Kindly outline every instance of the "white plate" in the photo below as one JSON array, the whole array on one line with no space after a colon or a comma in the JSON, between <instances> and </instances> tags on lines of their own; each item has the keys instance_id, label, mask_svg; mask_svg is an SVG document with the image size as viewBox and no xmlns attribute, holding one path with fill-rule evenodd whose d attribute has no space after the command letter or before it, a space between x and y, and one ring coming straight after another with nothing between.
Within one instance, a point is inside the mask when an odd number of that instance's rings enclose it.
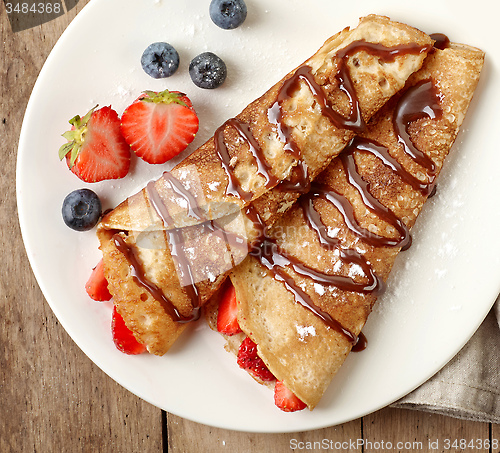
<instances>
[{"instance_id":1,"label":"white plate","mask_svg":"<svg viewBox=\"0 0 500 453\"><path fill-rule=\"evenodd\" d=\"M406 394L440 369L468 340L488 312L500 288L500 242L498 238L500 185L498 144L500 92L498 81L499 48L497 43L496 4L477 0L472 8L469 1L435 1L403 2L399 0L360 1L340 4L324 0L274 0L247 0L249 14L244 26L232 31L219 30L208 18L208 0L171 1L163 0L92 0L72 22L50 54L34 88L25 116L19 147L17 183L19 217L30 262L43 293L62 325L90 359L120 384L147 401L177 415L206 424L243 431L270 432L302 431L345 422L381 408ZM56 157L69 117L84 113L96 104L113 106L120 113L142 90L166 88L188 92L199 114L202 128L191 150L212 134L216 126L235 114L290 70L311 55L329 36L348 26L356 25L358 17L371 13L383 14L411 24L429 33L441 32L458 41L481 47L488 54L482 78L463 128L439 182L438 195L428 203L415 229L413 247L398 258L386 295L381 298L364 331L371 342L365 352L351 355L315 411L286 414L274 407L272 392L257 384L236 365L234 358L223 350L223 340L203 323L193 324L165 357L123 355L115 349L110 336L110 303L93 303L84 293L84 283L100 256L94 232L76 233L64 226L60 212L63 197L73 189L88 186L101 195L105 208L112 207L165 169L136 162L125 181L82 184ZM140 68L140 56L149 43L166 39L179 50L182 65L173 77L159 81L149 78ZM223 87L212 91L195 88L188 75L189 60L207 49L220 55L228 64L229 76Z\"/></svg>"}]
</instances>

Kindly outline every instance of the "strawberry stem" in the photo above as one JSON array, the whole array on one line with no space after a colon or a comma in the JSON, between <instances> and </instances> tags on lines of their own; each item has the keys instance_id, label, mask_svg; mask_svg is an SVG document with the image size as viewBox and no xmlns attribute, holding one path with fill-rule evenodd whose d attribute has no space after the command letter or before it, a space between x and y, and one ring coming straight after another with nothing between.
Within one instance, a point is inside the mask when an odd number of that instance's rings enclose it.
<instances>
[{"instance_id":1,"label":"strawberry stem","mask_svg":"<svg viewBox=\"0 0 500 453\"><path fill-rule=\"evenodd\" d=\"M177 92L171 92L167 89L157 93L153 91L147 90L143 92L146 96L140 99L141 101L148 102L152 102L157 104L162 103L167 104L176 103L186 107L188 107L186 103L181 99L185 94Z\"/></svg>"},{"instance_id":2,"label":"strawberry stem","mask_svg":"<svg viewBox=\"0 0 500 453\"><path fill-rule=\"evenodd\" d=\"M87 130L87 125L94 111L99 105L95 105L82 119L78 114L69 120L69 124L73 126L72 130L66 131L61 135L69 142L59 147L59 159L62 160L71 151L70 162L70 168L74 165L80 149L84 142L84 137Z\"/></svg>"}]
</instances>

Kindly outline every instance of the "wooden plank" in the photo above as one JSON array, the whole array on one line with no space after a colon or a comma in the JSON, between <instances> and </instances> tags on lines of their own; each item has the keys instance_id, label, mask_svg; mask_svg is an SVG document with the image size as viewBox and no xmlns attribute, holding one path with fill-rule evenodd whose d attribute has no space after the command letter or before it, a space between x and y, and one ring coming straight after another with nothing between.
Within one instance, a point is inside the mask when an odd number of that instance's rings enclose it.
<instances>
[{"instance_id":1,"label":"wooden plank","mask_svg":"<svg viewBox=\"0 0 500 453\"><path fill-rule=\"evenodd\" d=\"M1 362L0 378L2 383L2 423L0 429L0 451L68 451L81 452L108 451L162 451L161 411L136 397L110 379L87 358L64 332L40 294L34 282L30 282L28 291L21 295L8 294L13 302L24 308L8 312L9 328L2 331L2 344L8 344L5 352L9 359ZM24 295L30 297L23 301Z\"/></svg>"},{"instance_id":2,"label":"wooden plank","mask_svg":"<svg viewBox=\"0 0 500 453\"><path fill-rule=\"evenodd\" d=\"M281 453L287 451L328 451L327 447L343 444L349 448L350 440L361 438L361 420L356 420L339 426L305 432L285 434L266 434L239 432L210 427L183 419L168 413L167 418L168 453L195 453L203 451L205 453L219 453L224 450L233 453L261 452L272 453ZM361 449L346 448L341 451L361 453ZM335 451L332 447L329 451Z\"/></svg>"},{"instance_id":3,"label":"wooden plank","mask_svg":"<svg viewBox=\"0 0 500 453\"><path fill-rule=\"evenodd\" d=\"M500 452L500 424L491 424L490 427L490 442L491 446L490 451L496 453Z\"/></svg>"},{"instance_id":4,"label":"wooden plank","mask_svg":"<svg viewBox=\"0 0 500 453\"><path fill-rule=\"evenodd\" d=\"M2 403L0 430L0 451L75 451L127 451L156 452L162 449L162 434L161 411L142 401L115 383L87 359L61 327L45 301L32 274L24 249L16 214L15 173L18 138L25 108L34 83L44 61L58 38L69 22L88 0L84 0L69 14L44 25L13 34L2 3L0 7L0 41L2 48L0 64L0 157L2 164L2 177L0 181L0 248L2 252L2 267L0 285L3 324L0 333L2 352L0 356L0 396Z\"/></svg>"},{"instance_id":5,"label":"wooden plank","mask_svg":"<svg viewBox=\"0 0 500 453\"><path fill-rule=\"evenodd\" d=\"M484 441L489 438L489 424L461 420L445 416L418 411L404 410L387 408L363 418L363 431L365 443L363 452L368 453L384 451L419 452L429 452L436 453L452 451L456 453L468 451L487 453L489 448L476 448L485 446ZM481 445L478 440L483 440Z\"/></svg>"}]
</instances>

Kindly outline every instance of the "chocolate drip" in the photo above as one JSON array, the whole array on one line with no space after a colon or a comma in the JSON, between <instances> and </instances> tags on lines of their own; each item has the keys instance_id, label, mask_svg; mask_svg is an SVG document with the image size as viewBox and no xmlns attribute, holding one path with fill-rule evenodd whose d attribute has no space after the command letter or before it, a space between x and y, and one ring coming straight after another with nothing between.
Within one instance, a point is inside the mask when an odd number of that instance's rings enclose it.
<instances>
[{"instance_id":1,"label":"chocolate drip","mask_svg":"<svg viewBox=\"0 0 500 453\"><path fill-rule=\"evenodd\" d=\"M395 228L399 232L399 237L394 239L376 235L366 230L360 228L355 232L368 243L375 246L379 246L400 247L404 249L409 246L411 239L407 226L388 208L381 203L371 194L369 184L363 180L361 176L358 172L353 153L356 148L355 141L352 141L350 146L340 157L347 175L350 183L357 189L361 196L366 207L376 215ZM374 150L375 155L381 151L381 147ZM365 147L365 151L372 151L372 148Z\"/></svg>"},{"instance_id":2,"label":"chocolate drip","mask_svg":"<svg viewBox=\"0 0 500 453\"><path fill-rule=\"evenodd\" d=\"M429 50L429 46L410 44L389 48L380 44L370 43L361 40L353 42L337 53L338 69L336 77L339 83L339 88L349 99L351 113L345 118L333 109L323 89L316 81L309 66L301 66L280 88L276 100L268 110L268 122L275 125L279 139L285 148L298 162L290 180L279 183L280 190L306 192L310 186L307 164L302 160L301 151L292 136L292 129L284 123L281 105L300 88L300 80L307 84L323 115L336 127L351 130L357 133L365 130L366 125L362 115L358 98L346 64L348 57L359 51L365 51L388 63L398 56L409 54L419 54ZM359 339L328 314L317 307L307 293L298 286L290 275L284 271L285 266L291 268L297 273L314 281L349 291L378 294L384 290L384 283L375 273L364 257L354 250L343 249L337 241L327 235L325 226L313 205L313 198L306 198L301 202L309 225L315 229L322 245L338 247L342 261L359 265L365 275L366 282L359 283L347 277L327 274L313 269L279 248L274 241L266 237L266 226L252 206L248 206L245 211L259 233L259 237L251 246L250 254L257 257L294 295L295 299L322 319L332 328L342 333L354 345ZM172 256L176 261L181 278L190 282L185 288L193 307L192 315L182 316L157 286L148 281L133 252L119 235L113 235L116 247L125 255L131 266L135 280L157 299L176 322L189 322L199 318L201 301L190 264L181 245L183 241L181 229L167 228L166 233ZM229 181L225 193L247 201L252 200L253 194L244 190L234 174L229 153L224 141L224 131L226 127L235 128L239 136L247 145L256 162L259 174L266 179L266 188L273 188L280 180L272 173L272 167L268 164L256 138L252 135L249 124L233 117L217 130L214 136L215 150ZM418 108L423 105L420 99L428 93L428 88L416 89L417 93L400 101L395 119L395 127L398 137L407 152L426 168L426 156L419 152L409 141L407 129L409 122L426 116L435 117L438 107L427 102L425 113L419 114ZM205 230L221 235L227 244L240 247L244 244L242 238L228 233L213 221L208 221L194 198L184 186L169 173L165 173L163 177L175 193L186 201L189 215L200 221ZM331 190L315 185L312 193L332 201L339 208L350 227L363 237L390 245L394 242L401 246L405 240L404 229L395 221L396 227L400 233L399 240L377 237L358 226L351 207ZM356 165L350 157L343 157L345 166L351 176L351 180L362 194L365 202L385 219L394 220L368 192L368 186L353 174ZM152 206L168 228L173 226L173 220L151 181L146 187ZM436 171L431 165L430 172Z\"/></svg>"},{"instance_id":3,"label":"chocolate drip","mask_svg":"<svg viewBox=\"0 0 500 453\"><path fill-rule=\"evenodd\" d=\"M175 322L188 322L197 320L200 316L201 296L196 285L190 260L187 257L183 246L184 240L181 228L167 228L165 232L172 257L176 263L181 281L189 283L183 287L193 306L192 316L187 317L180 316L171 301L165 298L161 290L147 280L142 272L141 277L142 286L149 290L155 299L161 302L167 313L172 317ZM243 237L227 231L214 220L207 220L192 194L172 175L166 172L162 175L176 194L182 196L187 203L189 214L202 222L197 227L201 229L200 234L212 234L220 238L228 246L240 249L248 247ZM150 181L147 185L146 190L152 206L166 227L171 227L175 224L165 204L156 190L154 182Z\"/></svg>"},{"instance_id":4,"label":"chocolate drip","mask_svg":"<svg viewBox=\"0 0 500 453\"><path fill-rule=\"evenodd\" d=\"M164 309L176 322L185 323L197 320L200 316L200 311L199 307L195 307L191 315L187 317L181 314L173 304L163 293L160 288L153 283L146 277L142 266L139 262L132 249L128 246L123 238L118 234L113 234L113 240L117 248L126 258L130 266L133 278L133 279L137 284L145 289L161 304Z\"/></svg>"},{"instance_id":5,"label":"chocolate drip","mask_svg":"<svg viewBox=\"0 0 500 453\"><path fill-rule=\"evenodd\" d=\"M368 231L362 229L355 220L352 206L347 199L334 190L329 186L313 183L313 187L308 195L300 200L301 206L303 210L307 223L316 233L320 243L325 248L329 248L333 247L339 249L341 261L351 264L356 264L362 269L368 281L367 283L358 283L349 278L345 277L338 281L336 286L341 290L362 292L363 293L373 293L377 295L381 294L385 288L383 281L374 273L372 267L361 254L354 250L341 248L340 239L331 237L328 234L326 225L322 222L320 214L314 207L314 199L318 197L324 198L333 204L337 208L353 231L359 230L368 233Z\"/></svg>"},{"instance_id":6,"label":"chocolate drip","mask_svg":"<svg viewBox=\"0 0 500 453\"><path fill-rule=\"evenodd\" d=\"M166 229L166 235L172 257L176 261L178 271L182 280L190 282L184 288L191 302L194 310L200 306L200 295L196 286L190 263L184 252L182 245L184 241L181 230L177 228ZM191 193L189 193L181 183L169 173L165 172L163 176L175 193L182 196L187 203L190 214L199 220L203 220L204 216L195 199ZM174 223L165 204L161 199L152 181L147 186L147 190L148 196L153 207L163 221L164 225L171 227Z\"/></svg>"},{"instance_id":7,"label":"chocolate drip","mask_svg":"<svg viewBox=\"0 0 500 453\"><path fill-rule=\"evenodd\" d=\"M331 187L325 184L313 183L312 188L308 195L299 201L303 209L309 224L316 230L321 243L325 246L334 245L334 240L328 236L326 229L313 205L313 200L319 197L331 202L340 212L348 228L355 234L371 245L375 246L404 247L408 245L410 241L410 236L407 227L389 210L375 199L368 191L367 184L363 181L359 181L359 187L355 186L361 191L363 200L367 203L367 207L377 215L381 217L396 228L401 235L397 238L388 238L383 236L379 236L361 227L355 218L353 206L346 197L341 194ZM354 177L356 185L361 178L357 172ZM314 211L318 215L313 215Z\"/></svg>"},{"instance_id":8,"label":"chocolate drip","mask_svg":"<svg viewBox=\"0 0 500 453\"><path fill-rule=\"evenodd\" d=\"M444 34L440 33L435 33L428 36L435 41L434 44L434 48L438 49L443 50L449 47L450 45L450 41L448 37Z\"/></svg>"},{"instance_id":9,"label":"chocolate drip","mask_svg":"<svg viewBox=\"0 0 500 453\"><path fill-rule=\"evenodd\" d=\"M284 267L290 267L300 275L310 278L318 282L338 286L339 281L342 277L326 274L310 268L300 261L279 248L275 242L268 238L254 245L249 254L259 260L271 273L275 279L283 283L286 289L293 294L295 301L316 315L332 329L344 335L352 344L356 343L357 339L356 335L316 305L312 299L305 290L301 288L291 276L284 271Z\"/></svg>"},{"instance_id":10,"label":"chocolate drip","mask_svg":"<svg viewBox=\"0 0 500 453\"><path fill-rule=\"evenodd\" d=\"M340 249L342 260L362 266L368 277L368 282L364 283L359 283L348 277L337 275L331 275L314 269L306 265L301 261L278 247L274 240L267 238L249 253L251 255L256 256L268 264L264 264L269 268L269 262L272 268L279 267L279 268L290 267L298 274L304 277L308 277L317 283L321 283L328 286L333 286L346 291L354 291L362 293L373 293L378 294L383 288L383 284L375 275L362 256L350 249Z\"/></svg>"},{"instance_id":11,"label":"chocolate drip","mask_svg":"<svg viewBox=\"0 0 500 453\"><path fill-rule=\"evenodd\" d=\"M284 144L284 150L298 160L300 168L294 174L291 181L283 181L279 186L281 190L306 192L309 185L309 179L306 165L302 160L302 152L292 136L292 128L286 125L283 120L282 103L292 97L300 89L300 81L304 81L308 86L323 115L334 125L338 128L351 130L357 133L366 130L366 125L362 115L359 101L351 78L346 63L348 57L359 51L364 51L378 57L381 61L388 62L394 61L396 57L411 54L420 54L429 50L430 46L421 46L414 43L390 47L386 47L378 43L371 43L358 39L337 52L338 70L336 77L339 82L339 89L347 96L350 106L350 113L346 118L333 109L322 86L317 83L310 67L306 65L298 68L293 75L284 81L278 92L276 100L267 111L268 120L271 124L275 125L279 140ZM266 188L272 188L279 180L270 172L271 167L266 161L258 142L252 134L249 125L238 119L234 118L229 120L217 130L214 137L215 149L229 181L225 193L238 197L247 202L252 199L253 194L244 190L235 176L230 165L231 158L224 142L224 129L228 126L234 127L242 139L247 143L259 169L259 173L266 178Z\"/></svg>"},{"instance_id":12,"label":"chocolate drip","mask_svg":"<svg viewBox=\"0 0 500 453\"><path fill-rule=\"evenodd\" d=\"M266 180L265 188L270 188L276 185L280 181L277 177L273 175L271 171L272 167L267 162L260 146L250 130L250 126L244 122L236 118L232 118L227 121L220 127L216 131L214 136L215 150L220 160L229 181L226 190L226 194L230 194L238 197L245 201L251 200L253 194L244 190L235 176L231 167L229 153L224 141L224 131L227 126L233 127L248 146L258 166L258 174L264 176Z\"/></svg>"},{"instance_id":13,"label":"chocolate drip","mask_svg":"<svg viewBox=\"0 0 500 453\"><path fill-rule=\"evenodd\" d=\"M295 301L299 303L304 307L309 310L325 322L331 328L341 333L354 345L358 338L349 330L316 305L311 298L295 281L292 277L285 272L283 268L287 266L292 267L294 271L301 275L326 284L338 285L338 280L344 278L339 276L330 275L317 271L306 266L301 262L284 251L279 249L276 243L269 239L266 239L259 244L256 254L253 250L250 254L257 257L260 261L273 275L277 280L283 282L286 288L294 295Z\"/></svg>"},{"instance_id":14,"label":"chocolate drip","mask_svg":"<svg viewBox=\"0 0 500 453\"><path fill-rule=\"evenodd\" d=\"M163 178L174 192L185 200L188 208L188 215L196 219L201 221L205 220L205 216L192 193L184 187L184 185L172 175L168 172L164 172L162 176ZM151 192L152 186L148 184L148 193ZM173 222L169 217L169 224ZM154 198L158 201L157 197ZM168 214L167 212L167 216L170 217Z\"/></svg>"},{"instance_id":15,"label":"chocolate drip","mask_svg":"<svg viewBox=\"0 0 500 453\"><path fill-rule=\"evenodd\" d=\"M436 166L432 160L426 154L415 147L412 142L408 131L410 123L424 118L435 119L440 118L442 114L442 110L439 104L439 93L431 80L424 80L409 88L400 99L397 104L393 118L393 125L397 136L397 140L404 150L415 162L423 167L427 170L430 184L434 181L437 170Z\"/></svg>"},{"instance_id":16,"label":"chocolate drip","mask_svg":"<svg viewBox=\"0 0 500 453\"><path fill-rule=\"evenodd\" d=\"M365 335L361 332L358 336L356 344L352 347L352 352L360 352L366 349L367 345L368 345L368 341Z\"/></svg>"},{"instance_id":17,"label":"chocolate drip","mask_svg":"<svg viewBox=\"0 0 500 453\"><path fill-rule=\"evenodd\" d=\"M249 254L257 259L272 273L273 277L282 282L285 286L294 296L295 301L313 313L325 322L329 327L342 334L354 345L357 340L357 336L317 306L312 299L295 281L291 276L284 271L284 267L291 267L297 274L311 279L316 282L332 286L345 288L352 291L369 292L375 291L379 281L372 272L368 284L358 283L347 277L327 274L311 268L279 247L273 239L267 237L265 224L255 210L250 205L246 210L246 214L254 224L255 228L259 233L259 237L252 246ZM353 251L343 250L347 258L358 264L367 266L363 259L358 260Z\"/></svg>"},{"instance_id":18,"label":"chocolate drip","mask_svg":"<svg viewBox=\"0 0 500 453\"><path fill-rule=\"evenodd\" d=\"M349 115L345 118L335 112L333 116L328 118L338 127L352 130L357 133L363 132L367 127L362 116L358 98L346 64L347 58L360 51L364 51L373 56L378 57L381 61L388 62L393 62L396 57L411 54L421 54L429 50L430 46L421 46L415 43L400 45L392 47L387 47L379 43L372 43L362 40L358 40L351 43L337 53L338 67L337 79L340 81L339 89L347 95L349 99L351 107Z\"/></svg>"},{"instance_id":19,"label":"chocolate drip","mask_svg":"<svg viewBox=\"0 0 500 453\"><path fill-rule=\"evenodd\" d=\"M368 152L379 158L384 164L386 166L392 169L402 180L408 184L415 190L419 191L424 196L429 196L430 198L432 192L435 191L434 185L421 181L405 170L403 166L395 159L390 154L386 147L372 140L356 136L344 151L344 153L353 153L355 150Z\"/></svg>"},{"instance_id":20,"label":"chocolate drip","mask_svg":"<svg viewBox=\"0 0 500 453\"><path fill-rule=\"evenodd\" d=\"M178 271L182 280L190 282L184 288L191 302L194 311L190 317L180 317L177 310L170 300L166 299L158 288L151 293L155 299L159 300L175 322L186 322L193 321L199 318L200 314L200 295L198 289L195 284L190 263L185 254L182 244L184 242L181 230L177 228L173 228L165 231L171 254L177 265ZM163 176L175 193L182 196L186 200L190 214L200 220L205 218L195 199L185 188L180 182L169 173L165 172ZM166 226L172 226L174 223L163 200L160 197L155 187L154 182L149 182L146 189L151 204Z\"/></svg>"},{"instance_id":21,"label":"chocolate drip","mask_svg":"<svg viewBox=\"0 0 500 453\"><path fill-rule=\"evenodd\" d=\"M401 97L396 106L393 122L398 141L404 148L405 152L411 156L415 162L423 166L427 171L428 182L422 182L411 174L395 159L391 156L387 148L375 142L358 136L354 138L340 156L349 181L359 192L367 208L395 228L399 233L399 238L393 239L378 236L360 227L355 219L352 207L338 192L323 187L316 195L327 199L335 204L344 217L347 225L353 232L370 244L376 246L383 246L400 247L405 251L411 244L411 238L408 228L395 214L382 204L371 194L369 185L360 175L357 169L354 157L354 151L368 152L380 159L384 165L390 168L405 182L424 196L428 197L435 193L435 179L437 175L437 170L433 161L424 153L416 148L411 141L408 131L410 123L416 120L427 117L433 119L440 117L442 110L439 104L439 97L436 89L431 80L424 80L407 90Z\"/></svg>"},{"instance_id":22,"label":"chocolate drip","mask_svg":"<svg viewBox=\"0 0 500 453\"><path fill-rule=\"evenodd\" d=\"M166 233L171 255L175 262L180 279L180 281L189 282L188 284L184 284L183 287L187 294L191 302L193 308L193 312L199 311L201 304L201 299L199 291L196 285L190 261L186 256L185 251L183 246L184 240L181 229L174 229L166 230Z\"/></svg>"}]
</instances>

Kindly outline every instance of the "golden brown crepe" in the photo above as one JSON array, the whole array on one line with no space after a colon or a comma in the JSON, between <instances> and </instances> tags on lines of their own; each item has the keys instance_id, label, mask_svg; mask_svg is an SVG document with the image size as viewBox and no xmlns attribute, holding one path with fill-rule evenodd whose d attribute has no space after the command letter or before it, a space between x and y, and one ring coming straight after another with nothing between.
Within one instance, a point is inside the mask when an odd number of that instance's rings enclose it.
<instances>
[{"instance_id":1,"label":"golden brown crepe","mask_svg":"<svg viewBox=\"0 0 500 453\"><path fill-rule=\"evenodd\" d=\"M202 305L221 284L230 268L241 261L246 253L236 234L247 240L248 223L242 211L251 203L267 225L271 225L289 208L308 184L339 154L363 123L369 120L405 83L409 76L420 68L433 41L421 31L379 16L367 16L354 30L346 29L329 39L320 50L296 70L290 73L236 117L221 126L214 136L169 173L125 201L102 219L97 231L104 260L105 273L116 308L139 341L147 346L149 352L160 355L166 352L192 317L197 305ZM176 249L172 259L172 241L184 242L187 237L197 245L185 250ZM138 262L134 269L131 258Z\"/></svg>"},{"instance_id":2,"label":"golden brown crepe","mask_svg":"<svg viewBox=\"0 0 500 453\"><path fill-rule=\"evenodd\" d=\"M241 328L257 345L259 354L273 374L312 409L317 405L332 379L353 347L377 298L377 291L383 288L400 248L410 245L407 229L412 227L426 199L432 192L434 181L455 139L477 85L484 58L483 51L463 45L451 44L448 48L437 50L428 56L423 68L411 77L402 93L390 101L373 119L366 132L360 134L350 145L317 179L310 194L305 195L267 231L267 244L275 246L278 254L305 264L309 268L285 266L268 269L261 258L265 250L248 257L231 272L231 280L236 289L238 304L238 320ZM334 191L342 195L329 198L347 201L347 208L338 208L323 195ZM325 274L343 276L341 284L330 284L319 281ZM366 149L385 149L392 158L377 156ZM307 212L319 214L321 222L309 223ZM378 203L389 209L388 213L368 208ZM241 338L229 340L229 349L235 350ZM318 270L318 275L312 278L308 269ZM216 305L208 315L214 321ZM356 288L347 288L347 282L355 283ZM334 320L330 325L321 316ZM354 211L351 215L347 210L350 205ZM353 169L348 179L347 168Z\"/></svg>"}]
</instances>

